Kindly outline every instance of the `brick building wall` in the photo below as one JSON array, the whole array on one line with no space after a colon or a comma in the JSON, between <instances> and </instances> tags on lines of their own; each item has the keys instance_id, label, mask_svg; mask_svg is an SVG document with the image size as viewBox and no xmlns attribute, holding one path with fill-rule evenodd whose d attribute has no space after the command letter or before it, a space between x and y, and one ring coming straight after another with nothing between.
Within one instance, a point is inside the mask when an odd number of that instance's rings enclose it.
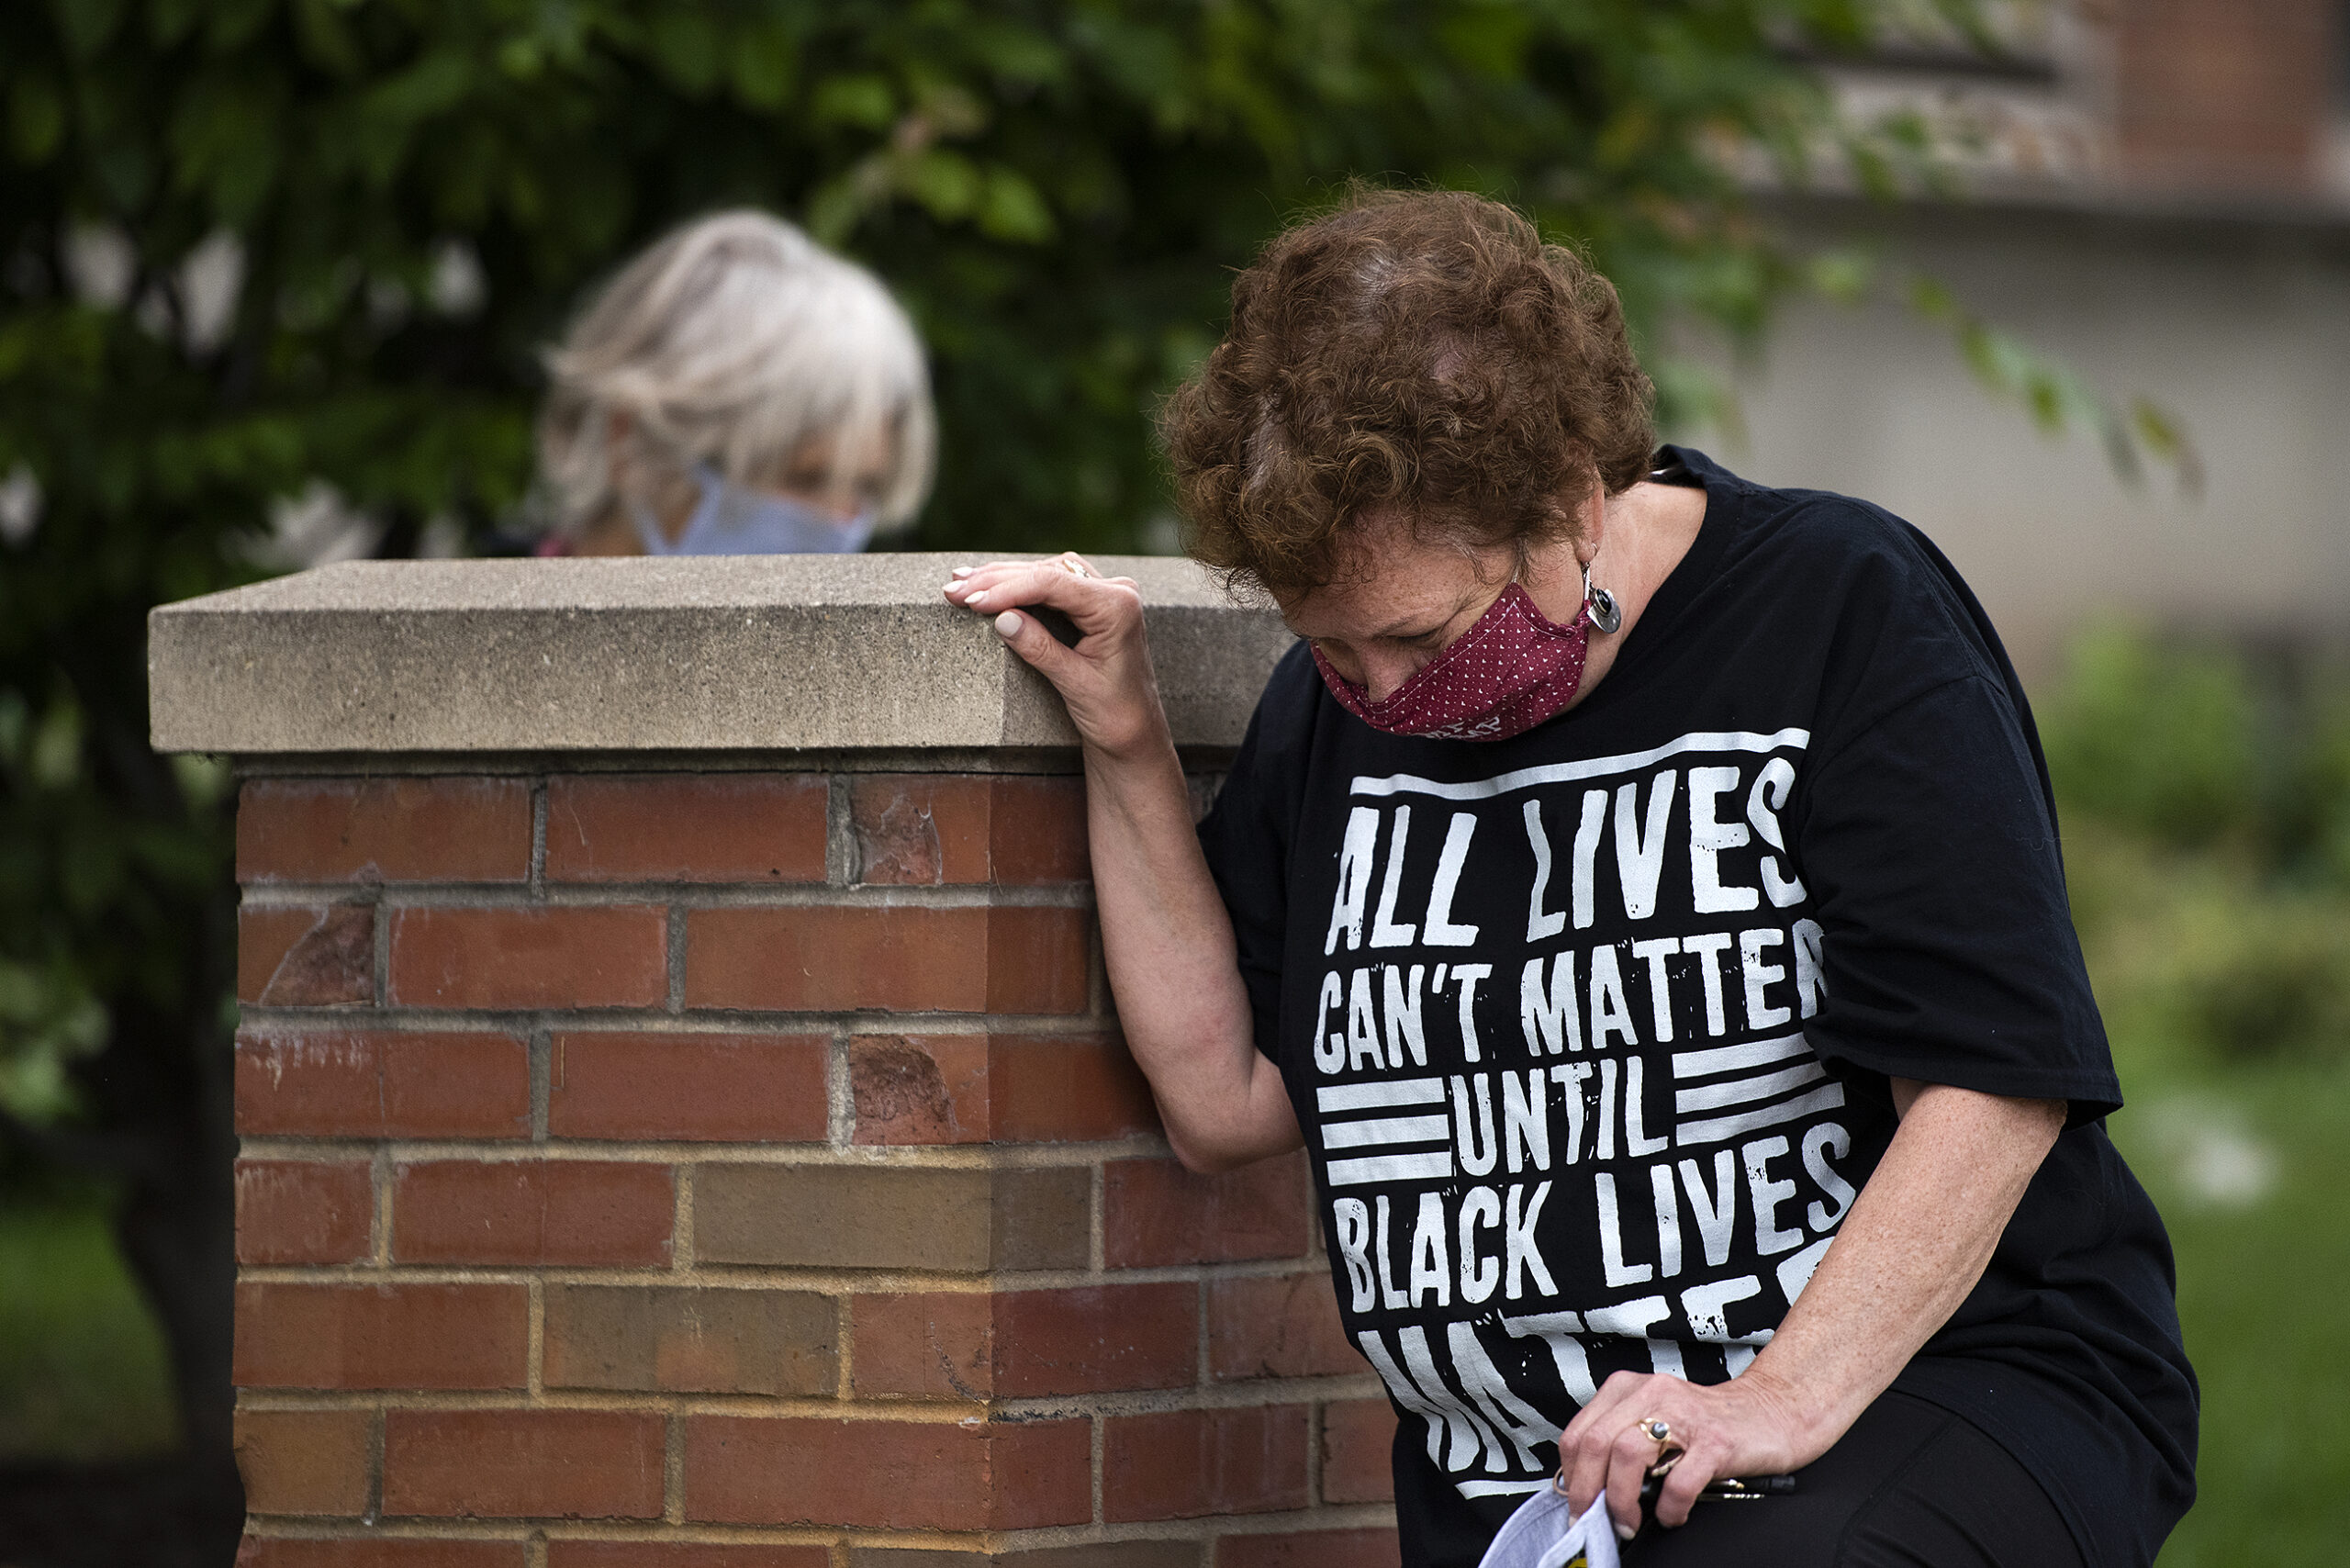
<instances>
[{"instance_id":1,"label":"brick building wall","mask_svg":"<svg viewBox=\"0 0 2350 1568\"><path fill-rule=\"evenodd\" d=\"M238 1446L251 1506L243 1568L949 1568L978 1554L1060 1568L1372 1568L1395 1560L1386 1470L1393 1422L1375 1379L1340 1336L1303 1161L1295 1156L1205 1180L1169 1159L1146 1085L1117 1037L1091 910L1081 787L1064 751L825 751L802 759L570 753L525 762L404 756L393 746L326 757L245 755L240 809Z\"/></svg>"},{"instance_id":2,"label":"brick building wall","mask_svg":"<svg viewBox=\"0 0 2350 1568\"><path fill-rule=\"evenodd\" d=\"M2338 0L2112 0L2097 13L2109 25L2113 129L2122 171L2141 183L2224 196L2268 196L2313 190L2321 178L2320 156L2336 110L2342 45Z\"/></svg>"}]
</instances>

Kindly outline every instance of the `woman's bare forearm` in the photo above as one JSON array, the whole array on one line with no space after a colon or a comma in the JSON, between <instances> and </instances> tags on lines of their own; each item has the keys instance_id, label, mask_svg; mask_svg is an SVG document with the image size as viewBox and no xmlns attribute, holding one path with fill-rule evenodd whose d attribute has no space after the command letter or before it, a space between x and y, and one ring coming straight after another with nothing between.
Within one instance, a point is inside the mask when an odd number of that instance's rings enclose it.
<instances>
[{"instance_id":1,"label":"woman's bare forearm","mask_svg":"<svg viewBox=\"0 0 2350 1568\"><path fill-rule=\"evenodd\" d=\"M1180 760L1161 718L1143 742L1114 756L1091 746L1086 753L1087 797L1094 881L1107 969L1127 1043L1151 1083L1171 1146L1187 1167L1220 1170L1295 1147L1301 1137L1278 1070L1255 1048L1251 1006L1240 976L1231 925L1199 846Z\"/></svg>"},{"instance_id":2,"label":"woman's bare forearm","mask_svg":"<svg viewBox=\"0 0 2350 1568\"><path fill-rule=\"evenodd\" d=\"M1815 1274L1745 1377L1787 1392L1795 1417L1820 1450L1841 1436L1958 1307L1979 1280L2022 1195L2065 1124L2064 1102L2008 1099L1942 1085L1916 1085L1896 1081L1904 1115L1895 1137L1858 1196Z\"/></svg>"},{"instance_id":3,"label":"woman's bare forearm","mask_svg":"<svg viewBox=\"0 0 2350 1568\"><path fill-rule=\"evenodd\" d=\"M1663 1419L1687 1445L1657 1501L1657 1518L1670 1527L1684 1523L1701 1488L1714 1477L1799 1470L1833 1445L1959 1305L1979 1279L2020 1199L2064 1124L2064 1103L2020 1100L1895 1080L1901 1126L1841 1225L1817 1271L1752 1365L1729 1383L1701 1386L1667 1375L1615 1372L1568 1425L1560 1443L1571 1496L1579 1509L1605 1489L1619 1531L1629 1531L1640 1515L1636 1495L1658 1451L1640 1424Z\"/></svg>"},{"instance_id":4,"label":"woman's bare forearm","mask_svg":"<svg viewBox=\"0 0 2350 1568\"><path fill-rule=\"evenodd\" d=\"M1128 1044L1152 1085L1168 1137L1179 1158L1194 1170L1220 1170L1296 1147L1301 1137L1277 1070L1255 1050L1249 1002L1238 970L1231 925L1206 866L1191 817L1188 793L1150 666L1139 590L1130 578L1098 577L1071 554L1051 562L1002 563L959 571L944 590L948 601L990 616L1000 637L1059 690L1084 747L1091 862L1108 972ZM1031 611L1046 605L1066 614L1080 634L1075 646L1064 646Z\"/></svg>"}]
</instances>

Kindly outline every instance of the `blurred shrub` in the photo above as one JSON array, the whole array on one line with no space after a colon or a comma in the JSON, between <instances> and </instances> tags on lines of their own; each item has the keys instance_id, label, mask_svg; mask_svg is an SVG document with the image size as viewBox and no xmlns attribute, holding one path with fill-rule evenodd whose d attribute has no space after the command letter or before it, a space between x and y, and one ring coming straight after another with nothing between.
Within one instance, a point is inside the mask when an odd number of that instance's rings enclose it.
<instances>
[{"instance_id":1,"label":"blurred shrub","mask_svg":"<svg viewBox=\"0 0 2350 1568\"><path fill-rule=\"evenodd\" d=\"M2258 872L2245 857L2168 849L2084 822L2067 829L2067 866L2085 949L2109 1029L2143 1042L2159 1053L2212 1062L2250 1058L2335 1058L2350 1056L2350 896L2332 889L2299 887Z\"/></svg>"},{"instance_id":2,"label":"blurred shrub","mask_svg":"<svg viewBox=\"0 0 2350 1568\"><path fill-rule=\"evenodd\" d=\"M2079 639L2065 684L2041 709L2043 742L2065 817L2067 870L2076 918L2109 1025L2178 1049L2221 1058L2350 1056L2350 709L2334 677L2317 671L2260 673L2242 654L2215 640L2177 638L2111 624Z\"/></svg>"},{"instance_id":3,"label":"blurred shrub","mask_svg":"<svg viewBox=\"0 0 2350 1568\"><path fill-rule=\"evenodd\" d=\"M2065 805L2175 846L2202 845L2229 833L2253 831L2260 813L2262 758L2255 744L2255 698L2242 659L2222 647L2162 641L2134 627L2115 623L2095 628L2076 641L2067 682L2057 699L2041 711L2042 738L2053 780Z\"/></svg>"},{"instance_id":4,"label":"blurred shrub","mask_svg":"<svg viewBox=\"0 0 2350 1568\"><path fill-rule=\"evenodd\" d=\"M2275 896L2245 900L2205 921L2189 935L2200 943L2182 955L2177 985L2187 1025L2220 1049L2235 1055L2332 1055L2350 1051L2350 906L2340 902Z\"/></svg>"},{"instance_id":5,"label":"blurred shrub","mask_svg":"<svg viewBox=\"0 0 2350 1568\"><path fill-rule=\"evenodd\" d=\"M2224 841L2257 857L2265 868L2300 880L2334 880L2350 887L2350 682L2343 670L2299 665L2258 671L2241 651L2216 637L2175 635L2121 622L2093 627L2075 642L2065 684L2037 710L2052 777L2064 808L2174 847L2195 848Z\"/></svg>"},{"instance_id":6,"label":"blurred shrub","mask_svg":"<svg viewBox=\"0 0 2350 1568\"><path fill-rule=\"evenodd\" d=\"M2311 705L2311 721L2281 797L2278 810L2280 835L2311 875L2350 888L2350 681L2337 681Z\"/></svg>"}]
</instances>

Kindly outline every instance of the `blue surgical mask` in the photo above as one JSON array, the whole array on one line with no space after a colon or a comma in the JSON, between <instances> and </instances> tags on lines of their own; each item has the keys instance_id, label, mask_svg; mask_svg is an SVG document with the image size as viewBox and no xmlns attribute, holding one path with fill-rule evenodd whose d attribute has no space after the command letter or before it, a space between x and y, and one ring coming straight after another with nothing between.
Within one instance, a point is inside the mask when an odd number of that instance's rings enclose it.
<instances>
[{"instance_id":1,"label":"blue surgical mask","mask_svg":"<svg viewBox=\"0 0 2350 1568\"><path fill-rule=\"evenodd\" d=\"M639 509L634 521L648 555L699 555L853 553L863 549L876 524L870 509L842 521L818 508L792 498L746 489L732 484L708 465L696 465L693 473L700 496L684 531L674 544L665 536L650 511Z\"/></svg>"}]
</instances>

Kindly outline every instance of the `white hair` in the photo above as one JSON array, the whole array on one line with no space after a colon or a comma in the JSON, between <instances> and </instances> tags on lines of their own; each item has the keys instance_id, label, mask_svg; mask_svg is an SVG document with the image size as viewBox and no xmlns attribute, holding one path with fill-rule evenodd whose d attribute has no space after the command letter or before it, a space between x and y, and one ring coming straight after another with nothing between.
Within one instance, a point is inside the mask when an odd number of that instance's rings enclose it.
<instances>
[{"instance_id":1,"label":"white hair","mask_svg":"<svg viewBox=\"0 0 2350 1568\"><path fill-rule=\"evenodd\" d=\"M707 463L735 483L772 486L812 442L832 442L825 492L845 498L861 466L878 454L883 475L877 520L885 526L910 519L928 493L935 458L934 421L923 349L906 315L873 274L819 247L797 228L765 213L746 209L712 214L675 230L632 260L594 297L545 359L553 384L538 431L541 465L558 532L575 538L616 506L648 509L686 484L692 466Z\"/></svg>"}]
</instances>

